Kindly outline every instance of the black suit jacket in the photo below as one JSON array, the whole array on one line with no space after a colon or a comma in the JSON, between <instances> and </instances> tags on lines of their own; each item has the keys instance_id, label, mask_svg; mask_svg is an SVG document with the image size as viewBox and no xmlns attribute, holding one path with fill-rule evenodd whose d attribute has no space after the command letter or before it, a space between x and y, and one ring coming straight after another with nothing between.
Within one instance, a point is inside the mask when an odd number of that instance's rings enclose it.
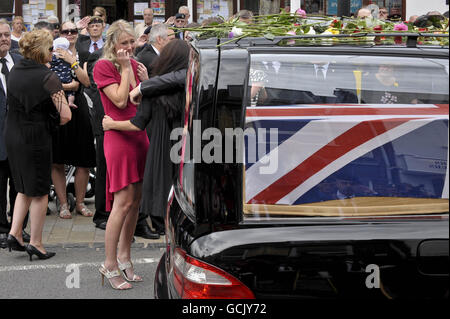
<instances>
[{"instance_id":1,"label":"black suit jacket","mask_svg":"<svg viewBox=\"0 0 450 319\"><path fill-rule=\"evenodd\" d=\"M101 57L103 53L103 49L99 49L89 55L87 62L87 70L91 86L85 89L85 92L91 99L93 103L92 115L91 120L93 131L95 136L100 136L104 134L102 126L102 121L105 114L98 89L96 84L93 78L93 73L94 67L96 63Z\"/></svg>"},{"instance_id":2,"label":"black suit jacket","mask_svg":"<svg viewBox=\"0 0 450 319\"><path fill-rule=\"evenodd\" d=\"M168 94L175 89L184 88L186 81L187 70L185 69L180 70L153 77L145 81L141 82L141 87L140 89L143 96L148 98L160 95Z\"/></svg>"},{"instance_id":3,"label":"black suit jacket","mask_svg":"<svg viewBox=\"0 0 450 319\"><path fill-rule=\"evenodd\" d=\"M5 94L4 88L1 81L0 82L0 160L4 160L7 158L5 142L4 137L4 131L7 112L7 98ZM21 55L10 52L10 54L13 60L14 64L15 64L24 57L21 56Z\"/></svg>"},{"instance_id":4,"label":"black suit jacket","mask_svg":"<svg viewBox=\"0 0 450 319\"><path fill-rule=\"evenodd\" d=\"M147 45L136 57L136 60L140 62L145 65L146 69L147 67L148 76L151 77L152 65L154 61L159 57L151 45Z\"/></svg>"}]
</instances>

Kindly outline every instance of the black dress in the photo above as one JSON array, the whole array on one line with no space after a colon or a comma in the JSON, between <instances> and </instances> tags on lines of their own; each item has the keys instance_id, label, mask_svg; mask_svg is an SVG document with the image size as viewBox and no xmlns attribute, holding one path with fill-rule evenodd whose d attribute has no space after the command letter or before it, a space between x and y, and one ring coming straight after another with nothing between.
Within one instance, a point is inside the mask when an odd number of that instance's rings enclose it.
<instances>
[{"instance_id":1,"label":"black dress","mask_svg":"<svg viewBox=\"0 0 450 319\"><path fill-rule=\"evenodd\" d=\"M150 124L149 137L149 148L147 154L143 182L142 197L140 209L141 213L150 214L151 219L154 224L154 216L159 221L163 223L167 206L167 201L174 175L174 165L170 158L170 151L172 146L176 141L170 141L170 133L174 128L181 127L184 104L185 92L184 89L173 91L171 95L164 95L153 98L144 98L141 104L138 108L136 116L129 121L143 131ZM165 225L152 225L157 229Z\"/></svg>"},{"instance_id":2,"label":"black dress","mask_svg":"<svg viewBox=\"0 0 450 319\"><path fill-rule=\"evenodd\" d=\"M96 157L93 131L89 111L89 107L83 92L85 91L80 83L80 88L75 94L75 100L74 104L77 105L77 108L71 108L72 114L72 118L70 122L56 130L53 136L53 163L58 164L65 164L80 167L90 168L96 166Z\"/></svg>"},{"instance_id":3,"label":"black dress","mask_svg":"<svg viewBox=\"0 0 450 319\"><path fill-rule=\"evenodd\" d=\"M51 182L52 144L50 114L56 115L56 109L51 98L52 94L62 90L62 85L56 74L51 71L45 66L28 59L23 59L16 64L9 74L8 87L8 111L5 130L5 137L7 153L13 179L17 192L22 193L30 197L40 197L48 194Z\"/></svg>"}]
</instances>

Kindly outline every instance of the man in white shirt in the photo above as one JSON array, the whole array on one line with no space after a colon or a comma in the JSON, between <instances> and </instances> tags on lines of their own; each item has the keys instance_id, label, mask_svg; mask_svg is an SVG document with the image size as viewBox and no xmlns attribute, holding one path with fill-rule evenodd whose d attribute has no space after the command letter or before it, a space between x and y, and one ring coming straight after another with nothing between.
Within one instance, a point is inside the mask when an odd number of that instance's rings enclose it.
<instances>
[{"instance_id":1,"label":"man in white shirt","mask_svg":"<svg viewBox=\"0 0 450 319\"><path fill-rule=\"evenodd\" d=\"M145 8L143 12L144 23L139 23L135 28L135 32L138 39L144 32L148 27L152 26L153 22L153 18L154 12L153 14L153 9L149 8Z\"/></svg>"}]
</instances>

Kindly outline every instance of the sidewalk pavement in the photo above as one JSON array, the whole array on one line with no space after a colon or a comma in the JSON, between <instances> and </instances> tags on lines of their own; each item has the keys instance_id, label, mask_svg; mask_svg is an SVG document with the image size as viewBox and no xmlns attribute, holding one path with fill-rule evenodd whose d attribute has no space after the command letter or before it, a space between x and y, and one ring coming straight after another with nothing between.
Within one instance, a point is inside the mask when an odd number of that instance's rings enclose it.
<instances>
[{"instance_id":1,"label":"sidewalk pavement","mask_svg":"<svg viewBox=\"0 0 450 319\"><path fill-rule=\"evenodd\" d=\"M43 242L44 246L61 246L64 248L70 247L87 246L91 248L95 248L104 247L104 239L105 231L95 227L92 217L85 217L73 211L72 214L72 219L63 219L58 216L55 203L50 201L49 206L52 213L46 217L43 232ZM135 241L132 246L145 248L150 247L165 247L165 241L164 236L157 240L150 240L139 237L135 237ZM86 199L85 202L86 206L93 212L95 212L94 199ZM28 222L27 232L30 232L30 222Z\"/></svg>"}]
</instances>

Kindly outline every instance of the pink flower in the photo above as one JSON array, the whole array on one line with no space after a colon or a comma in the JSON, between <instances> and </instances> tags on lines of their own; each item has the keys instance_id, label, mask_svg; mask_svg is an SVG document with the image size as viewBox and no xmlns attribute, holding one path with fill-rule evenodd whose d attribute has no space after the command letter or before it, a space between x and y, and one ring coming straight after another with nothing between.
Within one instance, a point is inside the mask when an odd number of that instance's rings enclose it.
<instances>
[{"instance_id":1,"label":"pink flower","mask_svg":"<svg viewBox=\"0 0 450 319\"><path fill-rule=\"evenodd\" d=\"M394 31L408 31L408 26L402 23L398 24L397 23L394 27Z\"/></svg>"},{"instance_id":2,"label":"pink flower","mask_svg":"<svg viewBox=\"0 0 450 319\"><path fill-rule=\"evenodd\" d=\"M300 8L298 10L297 8L296 15L297 15L301 17L302 18L307 18L306 11Z\"/></svg>"},{"instance_id":3,"label":"pink flower","mask_svg":"<svg viewBox=\"0 0 450 319\"><path fill-rule=\"evenodd\" d=\"M292 35L295 36L296 34L297 33L293 30L291 30L287 32L288 35ZM293 45L295 44L295 40L290 40L286 43L289 45Z\"/></svg>"}]
</instances>

